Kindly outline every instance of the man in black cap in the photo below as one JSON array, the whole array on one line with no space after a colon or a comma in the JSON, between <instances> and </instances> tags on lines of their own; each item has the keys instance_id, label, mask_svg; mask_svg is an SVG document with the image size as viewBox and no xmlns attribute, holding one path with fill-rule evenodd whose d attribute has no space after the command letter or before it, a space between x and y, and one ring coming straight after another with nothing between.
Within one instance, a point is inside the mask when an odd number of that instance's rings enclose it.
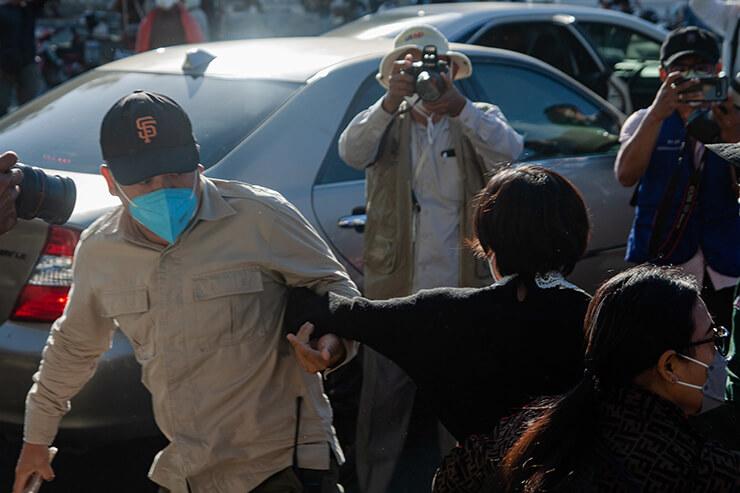
<instances>
[{"instance_id":1,"label":"man in black cap","mask_svg":"<svg viewBox=\"0 0 740 493\"><path fill-rule=\"evenodd\" d=\"M705 152L705 145L714 141L732 143L740 141L740 111L728 100L720 104L697 102L703 96L694 90L699 76L719 74L719 46L714 36L707 31L694 27L676 29L668 35L661 48L661 76L663 83L650 107L638 111L629 117L623 126L620 138L622 145L615 163L615 175L624 187L639 184L635 193L635 219L628 239L626 259L635 263L650 262L675 265L695 276L703 288L702 296L718 324L729 326L733 288L740 276L740 222L735 172L725 159L711 152Z\"/></svg>"},{"instance_id":2,"label":"man in black cap","mask_svg":"<svg viewBox=\"0 0 740 493\"><path fill-rule=\"evenodd\" d=\"M123 204L94 223L82 235L75 257L73 288L63 316L53 324L39 369L27 398L23 448L18 463L13 493L20 493L33 473L52 479L47 449L72 398L93 374L98 357L110 347L113 330L119 329L127 336L142 367L142 381L152 394L155 419L171 444L156 456L149 478L172 493L203 492L336 492L337 465L344 460L332 426L331 410L318 375L304 372L280 330L289 286L302 286L354 296L360 294L326 244L296 209L275 191L241 183L204 178L189 118L174 101L163 95L138 91L119 100L107 113L101 126L102 172L110 190ZM354 355L355 345L335 338L321 340L300 362L316 372L336 367Z\"/></svg>"}]
</instances>

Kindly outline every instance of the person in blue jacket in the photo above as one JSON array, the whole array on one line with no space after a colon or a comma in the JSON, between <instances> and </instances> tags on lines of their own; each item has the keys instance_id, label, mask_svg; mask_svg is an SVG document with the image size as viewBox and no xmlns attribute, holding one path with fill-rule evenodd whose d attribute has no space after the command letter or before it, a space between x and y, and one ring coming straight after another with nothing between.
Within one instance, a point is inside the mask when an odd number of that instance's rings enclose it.
<instances>
[{"instance_id":1,"label":"person in blue jacket","mask_svg":"<svg viewBox=\"0 0 740 493\"><path fill-rule=\"evenodd\" d=\"M626 260L637 263L650 262L661 265L674 265L695 276L703 288L702 295L716 323L730 328L733 289L740 276L740 218L738 214L737 172L726 160L705 148L705 144L720 142L733 143L740 141L740 111L729 100L714 104L691 102L701 97L695 90L697 77L719 74L719 46L713 34L695 27L686 27L670 32L661 48L661 76L663 83L650 107L635 112L625 121L620 138L622 146L615 162L615 175L623 186L638 185L634 196L635 217L627 242Z\"/></svg>"}]
</instances>

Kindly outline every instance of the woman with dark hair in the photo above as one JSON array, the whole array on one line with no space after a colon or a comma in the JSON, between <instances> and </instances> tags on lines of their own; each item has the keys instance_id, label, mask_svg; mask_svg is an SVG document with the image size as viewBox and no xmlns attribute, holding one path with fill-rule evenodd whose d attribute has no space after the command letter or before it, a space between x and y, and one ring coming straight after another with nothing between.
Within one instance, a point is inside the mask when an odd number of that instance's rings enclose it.
<instances>
[{"instance_id":1,"label":"woman with dark hair","mask_svg":"<svg viewBox=\"0 0 740 493\"><path fill-rule=\"evenodd\" d=\"M328 333L362 342L392 360L408 373L417 386L420 402L432 409L452 435L459 441L474 433L491 432L499 419L538 396L563 391L575 384L583 371L583 319L590 297L564 279L585 251L589 235L589 223L584 202L572 184L555 172L538 166L505 169L492 178L480 195L474 219L475 249L489 260L496 283L486 288L443 288L423 291L405 298L376 301L360 298L346 298L332 294L319 296L306 289L293 290L284 320L288 331L294 331L305 322L297 335L289 335L299 360L309 372L323 370L320 354L309 346L309 335L314 338Z\"/></svg>"},{"instance_id":2,"label":"woman with dark hair","mask_svg":"<svg viewBox=\"0 0 740 493\"><path fill-rule=\"evenodd\" d=\"M600 287L590 304L585 322L587 346L585 355L586 369L579 383L567 393L558 397L542 399L516 415L503 421L492 435L471 437L445 459L436 476L433 491L437 493L493 491L509 492L569 492L588 491L609 492L676 491L713 493L740 491L740 453L728 451L715 442L709 442L690 426L686 416L704 412L722 404L727 371L725 358L728 330L713 324L693 279L668 268L642 265L618 274Z\"/></svg>"}]
</instances>

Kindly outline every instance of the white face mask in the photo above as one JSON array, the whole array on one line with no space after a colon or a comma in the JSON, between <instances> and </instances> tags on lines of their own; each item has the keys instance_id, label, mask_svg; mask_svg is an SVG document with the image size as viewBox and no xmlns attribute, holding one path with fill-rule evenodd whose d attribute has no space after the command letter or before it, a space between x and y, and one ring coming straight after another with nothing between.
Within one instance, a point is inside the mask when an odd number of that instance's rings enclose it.
<instances>
[{"instance_id":1,"label":"white face mask","mask_svg":"<svg viewBox=\"0 0 740 493\"><path fill-rule=\"evenodd\" d=\"M155 0L155 3L156 7L164 10L168 10L175 6L177 4L178 0Z\"/></svg>"},{"instance_id":2,"label":"white face mask","mask_svg":"<svg viewBox=\"0 0 740 493\"><path fill-rule=\"evenodd\" d=\"M674 383L698 390L702 392L702 404L699 414L704 413L722 405L725 401L725 388L728 374L727 361L717 350L712 362L708 364L685 355L678 353L679 356L691 362L701 366L707 369L707 378L703 386L693 384L677 379Z\"/></svg>"}]
</instances>

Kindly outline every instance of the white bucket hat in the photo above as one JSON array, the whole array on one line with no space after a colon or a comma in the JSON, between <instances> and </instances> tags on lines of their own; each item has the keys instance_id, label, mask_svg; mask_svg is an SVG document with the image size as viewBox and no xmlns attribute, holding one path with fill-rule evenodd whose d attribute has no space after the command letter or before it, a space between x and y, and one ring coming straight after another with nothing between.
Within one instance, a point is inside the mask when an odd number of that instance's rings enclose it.
<instances>
[{"instance_id":1,"label":"white bucket hat","mask_svg":"<svg viewBox=\"0 0 740 493\"><path fill-rule=\"evenodd\" d=\"M469 77L472 73L472 65L470 59L465 55L459 52L449 50L449 43L443 34L433 26L423 24L407 28L394 38L394 49L383 57L380 64L378 73L375 77L386 90L389 86L389 77L392 71L393 63L406 51L411 48L416 48L422 51L425 46L434 45L437 49L437 55L446 56L457 66L457 73L454 79L463 79Z\"/></svg>"}]
</instances>

